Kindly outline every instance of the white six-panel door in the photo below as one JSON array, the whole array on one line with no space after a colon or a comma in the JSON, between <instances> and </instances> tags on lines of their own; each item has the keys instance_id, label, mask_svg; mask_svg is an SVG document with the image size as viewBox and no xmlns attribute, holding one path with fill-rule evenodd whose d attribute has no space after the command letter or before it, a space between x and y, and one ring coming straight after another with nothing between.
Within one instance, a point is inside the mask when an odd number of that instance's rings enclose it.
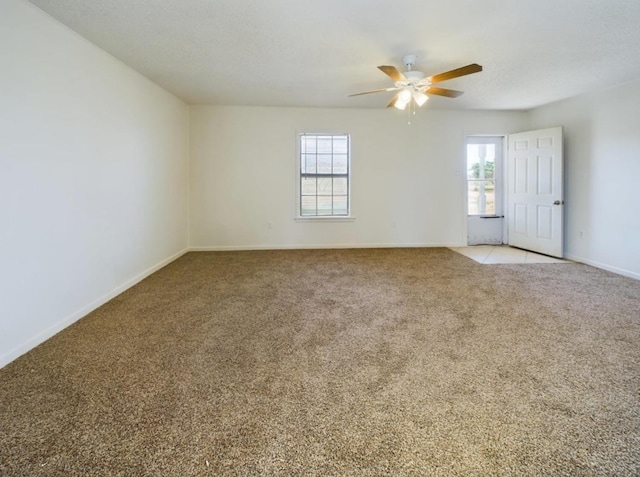
<instances>
[{"instance_id":1,"label":"white six-panel door","mask_svg":"<svg viewBox=\"0 0 640 477\"><path fill-rule=\"evenodd\" d=\"M507 188L508 196L507 205L509 245L557 257L563 257L563 162L562 127L513 134L509 136L508 173Z\"/></svg>"}]
</instances>

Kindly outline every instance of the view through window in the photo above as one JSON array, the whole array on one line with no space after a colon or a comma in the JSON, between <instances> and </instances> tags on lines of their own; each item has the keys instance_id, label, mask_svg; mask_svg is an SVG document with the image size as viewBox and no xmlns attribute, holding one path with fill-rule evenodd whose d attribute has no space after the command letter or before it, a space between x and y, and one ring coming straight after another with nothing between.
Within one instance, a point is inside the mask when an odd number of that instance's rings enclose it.
<instances>
[{"instance_id":1,"label":"view through window","mask_svg":"<svg viewBox=\"0 0 640 477\"><path fill-rule=\"evenodd\" d=\"M494 215L497 213L496 206L496 165L497 145L489 143L472 143L467 145L467 178L468 200L468 215Z\"/></svg>"}]
</instances>

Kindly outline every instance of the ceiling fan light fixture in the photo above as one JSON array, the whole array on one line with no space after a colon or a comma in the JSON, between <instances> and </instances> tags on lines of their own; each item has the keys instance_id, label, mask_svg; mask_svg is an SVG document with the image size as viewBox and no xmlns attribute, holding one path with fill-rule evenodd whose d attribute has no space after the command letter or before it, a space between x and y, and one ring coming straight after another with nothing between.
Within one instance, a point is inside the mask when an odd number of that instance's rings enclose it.
<instances>
[{"instance_id":1,"label":"ceiling fan light fixture","mask_svg":"<svg viewBox=\"0 0 640 477\"><path fill-rule=\"evenodd\" d=\"M409 101L403 101L399 99L395 102L394 107L399 110L404 110L406 107Z\"/></svg>"},{"instance_id":2,"label":"ceiling fan light fixture","mask_svg":"<svg viewBox=\"0 0 640 477\"><path fill-rule=\"evenodd\" d=\"M402 59L407 71L402 73L395 66L385 65L378 66L379 70L393 80L393 87L383 88L352 94L348 96L358 96L372 93L387 92L398 92L387 105L388 108L393 107L400 110L405 110L408 105L410 110L414 115L417 108L422 107L429 99L431 95L453 98L460 96L463 92L432 85L445 81L483 71L483 67L475 63L427 77L423 72L412 69L416 61L416 55L411 54L403 57Z\"/></svg>"},{"instance_id":3,"label":"ceiling fan light fixture","mask_svg":"<svg viewBox=\"0 0 640 477\"><path fill-rule=\"evenodd\" d=\"M417 91L414 91L412 96L418 107L421 107L428 101L429 97L425 94L421 92Z\"/></svg>"},{"instance_id":4,"label":"ceiling fan light fixture","mask_svg":"<svg viewBox=\"0 0 640 477\"><path fill-rule=\"evenodd\" d=\"M412 98L412 93L410 88L404 88L398 93L397 100L393 106L400 110L404 110L411 100Z\"/></svg>"},{"instance_id":5,"label":"ceiling fan light fixture","mask_svg":"<svg viewBox=\"0 0 640 477\"><path fill-rule=\"evenodd\" d=\"M405 88L401 91L400 92L398 96L398 100L402 102L407 103L411 100L412 94L412 93L411 89L407 87L408 88Z\"/></svg>"}]
</instances>

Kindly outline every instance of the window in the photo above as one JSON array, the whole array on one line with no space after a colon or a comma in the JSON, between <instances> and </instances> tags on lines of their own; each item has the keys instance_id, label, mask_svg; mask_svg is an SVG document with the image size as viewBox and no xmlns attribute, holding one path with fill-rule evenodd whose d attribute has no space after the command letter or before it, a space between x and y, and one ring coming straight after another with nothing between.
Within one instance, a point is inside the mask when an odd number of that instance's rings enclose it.
<instances>
[{"instance_id":1,"label":"window","mask_svg":"<svg viewBox=\"0 0 640 477\"><path fill-rule=\"evenodd\" d=\"M468 215L500 215L502 210L500 197L499 166L500 166L502 138L498 137L470 137L467 141L467 181Z\"/></svg>"},{"instance_id":2,"label":"window","mask_svg":"<svg viewBox=\"0 0 640 477\"><path fill-rule=\"evenodd\" d=\"M350 139L348 134L312 134L304 133L299 135L299 216L304 217L337 216L349 216L350 204L349 196L350 182Z\"/></svg>"}]
</instances>

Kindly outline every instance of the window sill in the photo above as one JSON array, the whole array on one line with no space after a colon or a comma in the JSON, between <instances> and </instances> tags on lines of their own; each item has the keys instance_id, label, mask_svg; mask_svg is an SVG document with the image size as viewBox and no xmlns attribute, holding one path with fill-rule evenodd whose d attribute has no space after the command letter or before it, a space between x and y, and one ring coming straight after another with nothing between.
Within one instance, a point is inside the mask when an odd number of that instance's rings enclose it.
<instances>
[{"instance_id":1,"label":"window sill","mask_svg":"<svg viewBox=\"0 0 640 477\"><path fill-rule=\"evenodd\" d=\"M310 217L294 217L295 222L354 222L356 217L350 216L314 216Z\"/></svg>"}]
</instances>

